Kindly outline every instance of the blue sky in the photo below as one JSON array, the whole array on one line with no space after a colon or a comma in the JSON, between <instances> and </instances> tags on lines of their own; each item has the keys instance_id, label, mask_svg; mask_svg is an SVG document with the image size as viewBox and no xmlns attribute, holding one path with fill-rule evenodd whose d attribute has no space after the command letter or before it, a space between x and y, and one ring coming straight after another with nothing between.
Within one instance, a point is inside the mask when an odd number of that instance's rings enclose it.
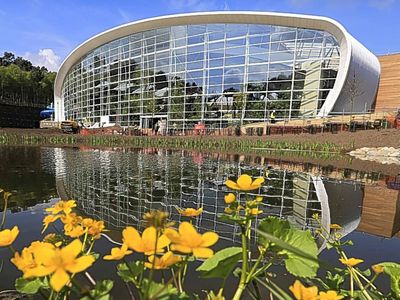
<instances>
[{"instance_id":1,"label":"blue sky","mask_svg":"<svg viewBox=\"0 0 400 300\"><path fill-rule=\"evenodd\" d=\"M400 52L400 0L117 0L113 1L97 0L16 0L12 1L0 0L0 52L9 51L29 59L39 65L44 65L55 71L64 58L78 45L95 34L115 26L132 21L160 15L186 12L216 10L246 10L284 12L321 15L335 19L344 25L350 33L376 54L384 54L394 52Z\"/></svg>"}]
</instances>

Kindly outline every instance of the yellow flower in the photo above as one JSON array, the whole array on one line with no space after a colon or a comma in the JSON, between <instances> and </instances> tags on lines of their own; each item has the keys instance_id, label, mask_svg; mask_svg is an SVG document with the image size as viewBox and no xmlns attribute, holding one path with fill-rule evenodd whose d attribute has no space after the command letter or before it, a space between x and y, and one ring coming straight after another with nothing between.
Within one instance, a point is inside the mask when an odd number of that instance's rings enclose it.
<instances>
[{"instance_id":1,"label":"yellow flower","mask_svg":"<svg viewBox=\"0 0 400 300\"><path fill-rule=\"evenodd\" d=\"M66 201L60 201L57 203L52 207L46 209L46 211L50 212L52 214L57 214L61 212L63 212L67 215L71 213L73 207L77 207L76 206L75 200L68 200Z\"/></svg>"},{"instance_id":2,"label":"yellow flower","mask_svg":"<svg viewBox=\"0 0 400 300\"><path fill-rule=\"evenodd\" d=\"M93 225L94 221L93 219L89 218L84 218L81 223L82 226L85 227L91 227Z\"/></svg>"},{"instance_id":3,"label":"yellow flower","mask_svg":"<svg viewBox=\"0 0 400 300\"><path fill-rule=\"evenodd\" d=\"M183 216L190 217L194 217L198 216L203 212L203 208L196 209L192 208L187 208L184 210L178 209L178 212Z\"/></svg>"},{"instance_id":4,"label":"yellow flower","mask_svg":"<svg viewBox=\"0 0 400 300\"><path fill-rule=\"evenodd\" d=\"M82 223L82 217L81 217L74 213L70 213L70 214L61 216L61 220L64 224L64 230L67 232L73 230L74 228Z\"/></svg>"},{"instance_id":5,"label":"yellow flower","mask_svg":"<svg viewBox=\"0 0 400 300\"><path fill-rule=\"evenodd\" d=\"M104 260L120 260L126 256L127 255L131 254L133 252L130 250L128 250L128 246L125 244L124 244L120 247L121 248L117 247L111 249L111 254L109 255L104 256Z\"/></svg>"},{"instance_id":6,"label":"yellow flower","mask_svg":"<svg viewBox=\"0 0 400 300\"><path fill-rule=\"evenodd\" d=\"M207 258L213 255L213 250L208 248L213 245L218 241L218 234L211 232L207 232L203 234L199 234L193 226L193 225L188 222L182 222L179 226L179 233L175 230L169 228L165 230L165 235L172 241L171 250L189 254L189 253L193 253L194 256L198 258Z\"/></svg>"},{"instance_id":7,"label":"yellow flower","mask_svg":"<svg viewBox=\"0 0 400 300\"><path fill-rule=\"evenodd\" d=\"M29 269L32 269L36 267L41 264L41 259L40 261L39 256L35 258L35 253L41 251L45 248L49 249L51 250L55 248L53 244L47 242L35 241L33 242L32 242L30 246L23 249L21 253L16 252L11 260L11 261L19 270L23 272L23 273L28 272Z\"/></svg>"},{"instance_id":8,"label":"yellow flower","mask_svg":"<svg viewBox=\"0 0 400 300\"><path fill-rule=\"evenodd\" d=\"M166 269L173 265L182 260L180 256L174 255L173 252L169 251L168 252L164 254L161 258L157 258L159 257L153 255L148 257L149 262L145 262L144 266L150 269L153 268L153 262L154 264L154 269L160 270L161 269Z\"/></svg>"},{"instance_id":9,"label":"yellow flower","mask_svg":"<svg viewBox=\"0 0 400 300\"><path fill-rule=\"evenodd\" d=\"M88 234L91 235L93 239L99 239L100 237L102 232L106 230L105 229L104 221L93 221L91 225L88 229Z\"/></svg>"},{"instance_id":10,"label":"yellow flower","mask_svg":"<svg viewBox=\"0 0 400 300\"><path fill-rule=\"evenodd\" d=\"M26 270L24 273L24 278L39 277L50 275L50 285L57 293L70 281L70 277L69 273L75 274L84 271L94 263L94 257L90 255L77 256L81 253L82 245L79 239L76 239L62 249L53 247L36 247L33 252L35 263L36 261L37 266Z\"/></svg>"},{"instance_id":11,"label":"yellow flower","mask_svg":"<svg viewBox=\"0 0 400 300\"><path fill-rule=\"evenodd\" d=\"M152 226L156 228L157 229L161 229L169 227L173 225L173 222L168 221L168 219L169 213L158 210L152 210L149 212L145 213L143 217L145 221L146 227L150 227Z\"/></svg>"},{"instance_id":12,"label":"yellow flower","mask_svg":"<svg viewBox=\"0 0 400 300\"><path fill-rule=\"evenodd\" d=\"M353 267L363 262L363 260L361 259L353 258L343 259L345 258L341 258L339 259L342 263L343 264L349 267Z\"/></svg>"},{"instance_id":13,"label":"yellow flower","mask_svg":"<svg viewBox=\"0 0 400 300\"><path fill-rule=\"evenodd\" d=\"M65 230L65 235L66 235L73 238L77 238L85 234L85 230L82 226L78 225L79 226L72 227L68 227L68 230Z\"/></svg>"},{"instance_id":14,"label":"yellow flower","mask_svg":"<svg viewBox=\"0 0 400 300\"><path fill-rule=\"evenodd\" d=\"M238 178L237 182L235 182L231 180L226 180L225 185L229 188L236 190L245 191L249 191L257 189L261 187L261 186L264 182L264 178L262 177L257 178L253 181L251 177L249 175L246 174L242 175Z\"/></svg>"},{"instance_id":15,"label":"yellow flower","mask_svg":"<svg viewBox=\"0 0 400 300\"><path fill-rule=\"evenodd\" d=\"M372 265L372 270L377 274L379 274L383 272L384 271L384 267L378 264L374 265Z\"/></svg>"},{"instance_id":16,"label":"yellow flower","mask_svg":"<svg viewBox=\"0 0 400 300\"><path fill-rule=\"evenodd\" d=\"M30 248L24 248L22 251L21 256L17 251L14 255L14 258L11 259L11 262L21 271L25 273L25 271L34 267L36 267L36 263L35 263L32 251Z\"/></svg>"},{"instance_id":17,"label":"yellow flower","mask_svg":"<svg viewBox=\"0 0 400 300\"><path fill-rule=\"evenodd\" d=\"M10 246L15 240L17 237L19 233L19 230L17 226L15 226L10 230L11 229L7 229L0 231L0 247Z\"/></svg>"},{"instance_id":18,"label":"yellow flower","mask_svg":"<svg viewBox=\"0 0 400 300\"><path fill-rule=\"evenodd\" d=\"M224 199L226 204L230 204L236 201L236 196L232 193L228 193L230 194L225 195Z\"/></svg>"},{"instance_id":19,"label":"yellow flower","mask_svg":"<svg viewBox=\"0 0 400 300\"><path fill-rule=\"evenodd\" d=\"M297 279L293 285L289 287L289 289L293 294L296 300L314 300L318 299L318 289L316 286L308 287L309 288L304 287L302 283L299 281Z\"/></svg>"},{"instance_id":20,"label":"yellow flower","mask_svg":"<svg viewBox=\"0 0 400 300\"><path fill-rule=\"evenodd\" d=\"M143 231L142 238L139 233L135 228L129 226L124 229L122 233L123 239L123 243L128 245L127 246L131 249L137 252L143 253L147 255L152 255L155 253L164 253L164 248L170 244L170 240L163 234L158 236L157 245L156 244L157 231L155 227L148 227Z\"/></svg>"},{"instance_id":21,"label":"yellow flower","mask_svg":"<svg viewBox=\"0 0 400 300\"><path fill-rule=\"evenodd\" d=\"M48 228L49 224L54 222L62 216L59 215L47 215L43 220L43 225L44 227L41 233L42 233Z\"/></svg>"},{"instance_id":22,"label":"yellow flower","mask_svg":"<svg viewBox=\"0 0 400 300\"><path fill-rule=\"evenodd\" d=\"M261 196L257 196L255 199L256 202L262 202L263 201L263 197Z\"/></svg>"},{"instance_id":23,"label":"yellow flower","mask_svg":"<svg viewBox=\"0 0 400 300\"><path fill-rule=\"evenodd\" d=\"M332 291L323 292L321 291L319 295L319 300L339 300L344 298L344 296L338 295L336 291L334 291L330 290Z\"/></svg>"},{"instance_id":24,"label":"yellow flower","mask_svg":"<svg viewBox=\"0 0 400 300\"><path fill-rule=\"evenodd\" d=\"M343 228L339 225L337 224L336 224L332 224L331 223L330 228L334 230L339 230Z\"/></svg>"},{"instance_id":25,"label":"yellow flower","mask_svg":"<svg viewBox=\"0 0 400 300\"><path fill-rule=\"evenodd\" d=\"M257 208L251 208L250 210L249 208L249 213L252 215L257 215L262 213L263 211Z\"/></svg>"}]
</instances>

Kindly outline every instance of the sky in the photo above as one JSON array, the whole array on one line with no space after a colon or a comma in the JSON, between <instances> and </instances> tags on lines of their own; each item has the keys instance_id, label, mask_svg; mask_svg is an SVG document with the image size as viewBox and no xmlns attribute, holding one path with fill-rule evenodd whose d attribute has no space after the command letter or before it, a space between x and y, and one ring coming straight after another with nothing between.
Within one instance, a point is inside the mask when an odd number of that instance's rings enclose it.
<instances>
[{"instance_id":1,"label":"sky","mask_svg":"<svg viewBox=\"0 0 400 300\"><path fill-rule=\"evenodd\" d=\"M239 10L296 13L326 16L338 21L357 39L375 54L380 55L396 52L400 52L400 0L113 0L12 0L0 0L0 54L7 51L28 59L36 65L42 65L55 72L62 62L73 49L86 40L94 35L118 25L150 17L186 12L226 10L231 11Z\"/></svg>"}]
</instances>

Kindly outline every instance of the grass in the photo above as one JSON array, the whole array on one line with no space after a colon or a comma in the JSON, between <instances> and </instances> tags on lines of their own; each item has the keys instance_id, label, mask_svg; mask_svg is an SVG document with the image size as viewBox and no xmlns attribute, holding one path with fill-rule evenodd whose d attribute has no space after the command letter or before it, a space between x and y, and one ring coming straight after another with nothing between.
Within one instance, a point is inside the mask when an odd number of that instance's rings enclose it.
<instances>
[{"instance_id":1,"label":"grass","mask_svg":"<svg viewBox=\"0 0 400 300\"><path fill-rule=\"evenodd\" d=\"M79 135L54 134L34 135L0 133L0 145L31 145L62 146L79 146L102 147L123 147L146 148L178 149L214 152L246 153L259 154L265 154L269 153L290 155L291 156L314 157L331 159L337 156L343 157L344 147L328 142L302 142L276 141L265 139L261 139L241 137L215 137L193 136L129 136L107 135L89 135L91 136Z\"/></svg>"}]
</instances>

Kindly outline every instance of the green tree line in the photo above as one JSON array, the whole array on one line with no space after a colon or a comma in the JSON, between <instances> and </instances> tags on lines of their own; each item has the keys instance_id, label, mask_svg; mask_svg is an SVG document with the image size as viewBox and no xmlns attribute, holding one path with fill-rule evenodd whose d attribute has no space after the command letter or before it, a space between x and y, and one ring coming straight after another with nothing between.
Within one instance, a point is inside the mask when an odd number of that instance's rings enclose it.
<instances>
[{"instance_id":1,"label":"green tree line","mask_svg":"<svg viewBox=\"0 0 400 300\"><path fill-rule=\"evenodd\" d=\"M0 56L0 104L7 104L21 106L44 107L53 101L53 88L56 75L56 72L50 72L45 67L33 66L31 62L21 57L16 57L12 52L4 52L4 56Z\"/></svg>"}]
</instances>

